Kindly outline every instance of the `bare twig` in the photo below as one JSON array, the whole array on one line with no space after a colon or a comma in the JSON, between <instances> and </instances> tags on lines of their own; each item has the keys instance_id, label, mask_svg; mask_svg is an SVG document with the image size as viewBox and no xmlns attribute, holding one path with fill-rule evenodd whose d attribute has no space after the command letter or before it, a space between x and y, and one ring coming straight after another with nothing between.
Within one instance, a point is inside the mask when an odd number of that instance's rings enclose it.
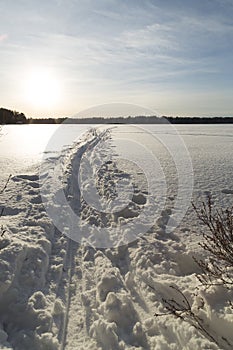
<instances>
[{"instance_id":1,"label":"bare twig","mask_svg":"<svg viewBox=\"0 0 233 350\"><path fill-rule=\"evenodd\" d=\"M163 303L165 307L167 310L167 312L161 313L156 313L155 316L158 317L162 316L171 315L184 321L188 322L204 335L219 346L219 345L218 341L214 338L206 328L207 328L202 319L196 314L192 311L192 307L191 304L188 299L182 291L177 287L171 285L170 288L171 288L177 292L181 298L180 302L173 298L172 299L168 299L162 298ZM154 288L150 286L153 290Z\"/></svg>"},{"instance_id":2,"label":"bare twig","mask_svg":"<svg viewBox=\"0 0 233 350\"><path fill-rule=\"evenodd\" d=\"M207 228L207 232L202 233L204 240L199 244L208 254L206 260L199 260L195 258L194 259L201 269L202 273L197 276L200 281L203 285L222 285L229 289L233 284L233 207L224 210L222 209L213 210L213 204L209 195L207 203L203 202L201 208L197 208L193 203L193 207L199 219Z\"/></svg>"},{"instance_id":3,"label":"bare twig","mask_svg":"<svg viewBox=\"0 0 233 350\"><path fill-rule=\"evenodd\" d=\"M0 194L2 194L5 190L6 189L8 184L10 180L12 175L10 174L5 184L1 190L0 189Z\"/></svg>"},{"instance_id":4,"label":"bare twig","mask_svg":"<svg viewBox=\"0 0 233 350\"><path fill-rule=\"evenodd\" d=\"M199 243L199 244L207 254L206 259L200 260L195 257L193 257L195 261L201 269L201 273L197 275L198 280L206 287L213 286L222 286L228 289L232 289L233 283L233 207L224 210L222 209L214 209L211 197L209 196L206 202L202 202L200 209L193 203L193 207L199 219L204 225L207 230L202 233L203 241ZM155 317L170 315L188 322L209 339L219 346L220 346L218 341L211 331L200 316L193 310L190 302L183 292L177 287L171 286L169 287L177 292L177 299L173 299L162 298L163 304L167 311L162 313L156 313ZM222 336L218 336L218 339L220 339L231 348L233 347L227 339ZM229 300L229 306L233 309L233 303ZM151 286L149 287L155 291L156 289Z\"/></svg>"}]
</instances>

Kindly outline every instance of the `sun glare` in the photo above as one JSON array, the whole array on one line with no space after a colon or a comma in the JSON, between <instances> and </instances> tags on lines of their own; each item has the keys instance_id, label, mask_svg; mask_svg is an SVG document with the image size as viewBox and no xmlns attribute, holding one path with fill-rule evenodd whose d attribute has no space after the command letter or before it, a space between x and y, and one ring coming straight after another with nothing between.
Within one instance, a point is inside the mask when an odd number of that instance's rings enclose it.
<instances>
[{"instance_id":1,"label":"sun glare","mask_svg":"<svg viewBox=\"0 0 233 350\"><path fill-rule=\"evenodd\" d=\"M26 79L24 83L24 95L28 103L35 107L45 108L54 106L59 100L61 92L60 85L59 81L49 72L45 70L37 70L30 73Z\"/></svg>"}]
</instances>

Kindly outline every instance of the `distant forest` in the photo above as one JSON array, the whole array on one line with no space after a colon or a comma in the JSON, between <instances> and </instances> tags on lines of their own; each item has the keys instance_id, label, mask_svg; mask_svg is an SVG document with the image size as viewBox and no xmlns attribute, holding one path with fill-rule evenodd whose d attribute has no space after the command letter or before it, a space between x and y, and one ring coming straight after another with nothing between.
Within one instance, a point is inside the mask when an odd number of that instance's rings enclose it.
<instances>
[{"instance_id":1,"label":"distant forest","mask_svg":"<svg viewBox=\"0 0 233 350\"><path fill-rule=\"evenodd\" d=\"M14 124L21 123L19 124L26 123L27 123L27 119L25 115L22 113L16 111L12 111L4 108L0 108L0 124Z\"/></svg>"},{"instance_id":2,"label":"distant forest","mask_svg":"<svg viewBox=\"0 0 233 350\"><path fill-rule=\"evenodd\" d=\"M22 113L15 111L9 110L4 108L0 108L0 124L60 124L63 122L71 124L136 124L158 124L163 123L164 118L172 124L212 124L233 123L233 117L179 117L163 116L163 118L155 116L141 116L113 117L109 118L101 117L80 118L28 118Z\"/></svg>"}]
</instances>

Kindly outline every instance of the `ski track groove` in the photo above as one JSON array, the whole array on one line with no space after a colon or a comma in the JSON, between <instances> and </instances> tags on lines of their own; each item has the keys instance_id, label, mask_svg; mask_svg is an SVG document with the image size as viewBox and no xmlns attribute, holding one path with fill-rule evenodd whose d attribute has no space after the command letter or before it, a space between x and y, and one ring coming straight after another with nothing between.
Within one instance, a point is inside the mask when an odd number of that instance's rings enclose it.
<instances>
[{"instance_id":1,"label":"ski track groove","mask_svg":"<svg viewBox=\"0 0 233 350\"><path fill-rule=\"evenodd\" d=\"M69 318L69 314L71 295L71 291L72 275L72 271L74 256L73 257L72 243L71 239L68 239L68 245L67 252L68 260L64 267L68 272L68 279L66 287L67 287L67 293L66 298L67 298L65 307L65 311L62 328L60 340L59 338L60 344L60 350L64 350L66 345L66 341L67 329Z\"/></svg>"},{"instance_id":2,"label":"ski track groove","mask_svg":"<svg viewBox=\"0 0 233 350\"><path fill-rule=\"evenodd\" d=\"M78 349L77 344L84 348L86 343L92 340L95 349L99 348L95 340L90 333L91 325L102 316L98 309L101 303L98 299L97 291L98 277L101 278L98 274L95 252L101 259L105 269L117 269L122 283L122 289L133 295L135 291L126 286L125 277L131 267L129 261L130 249L127 247L123 256L121 249L116 253L115 257L105 253L105 251L88 247L78 247L77 243L64 236L54 227L54 234L51 240L51 253L49 257L49 264L46 276L46 283L42 291L53 299L51 306L51 315L57 300L60 297L64 304L64 314L60 315L60 319L52 318L51 323L50 330L57 338L59 342L59 350ZM59 257L62 236L66 243L62 271L59 277L55 282L51 277L53 273L52 269L58 264L57 258L63 259L61 254ZM68 195L74 195L73 199L76 205L80 205L79 191L77 189L76 180L71 172L66 191ZM27 210L27 214L23 223L25 226L33 215L33 199L37 197L40 189L36 186L34 195L30 195L31 199ZM75 173L79 169L80 159L74 155L71 170ZM83 319L83 327L78 325L79 321L73 313L78 304L79 311ZM91 296L91 304L89 307L83 300L82 295ZM80 329L78 338L73 338L72 329ZM99 142L95 139L94 142L90 142L89 147L94 147ZM79 260L76 261L76 255L77 251ZM23 186L28 188L28 182ZM80 278L79 274L79 270L82 274ZM92 306L96 312L92 312ZM82 151L85 151L85 144ZM73 290L73 284L76 286ZM71 332L68 330L71 327Z\"/></svg>"},{"instance_id":3,"label":"ski track groove","mask_svg":"<svg viewBox=\"0 0 233 350\"><path fill-rule=\"evenodd\" d=\"M77 243L68 238L68 246L67 251L68 259L68 263L65 269L68 270L68 278L66 296L66 301L64 318L61 335L60 340L59 338L60 344L60 350L66 349L67 341L67 336L70 318L69 317L72 301L72 294L74 295L76 294L76 287L73 293L72 293L71 286L73 283L77 284L77 276L75 276L75 269L77 265L76 261L75 254L79 249L74 249ZM71 179L69 179L66 192L68 196L74 196L72 201L75 205L76 208L80 206L80 202L79 189L76 179L73 179L73 173L76 174L79 170L80 162L80 158L75 154L71 161L72 167ZM89 149L90 148L94 148L101 138L91 140L90 144L82 146L80 150L83 154L85 152L85 148ZM79 260L79 265L81 262Z\"/></svg>"}]
</instances>

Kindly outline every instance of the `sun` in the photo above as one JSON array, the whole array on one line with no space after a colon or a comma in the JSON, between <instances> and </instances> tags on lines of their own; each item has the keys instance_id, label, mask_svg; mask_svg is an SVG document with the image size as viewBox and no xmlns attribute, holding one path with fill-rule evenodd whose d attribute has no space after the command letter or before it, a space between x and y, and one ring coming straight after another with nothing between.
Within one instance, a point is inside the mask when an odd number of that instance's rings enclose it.
<instances>
[{"instance_id":1,"label":"sun","mask_svg":"<svg viewBox=\"0 0 233 350\"><path fill-rule=\"evenodd\" d=\"M59 81L50 71L43 69L38 69L30 72L26 78L24 82L24 96L27 101L31 106L39 108L47 108L55 106L59 101L61 93L61 87Z\"/></svg>"}]
</instances>

